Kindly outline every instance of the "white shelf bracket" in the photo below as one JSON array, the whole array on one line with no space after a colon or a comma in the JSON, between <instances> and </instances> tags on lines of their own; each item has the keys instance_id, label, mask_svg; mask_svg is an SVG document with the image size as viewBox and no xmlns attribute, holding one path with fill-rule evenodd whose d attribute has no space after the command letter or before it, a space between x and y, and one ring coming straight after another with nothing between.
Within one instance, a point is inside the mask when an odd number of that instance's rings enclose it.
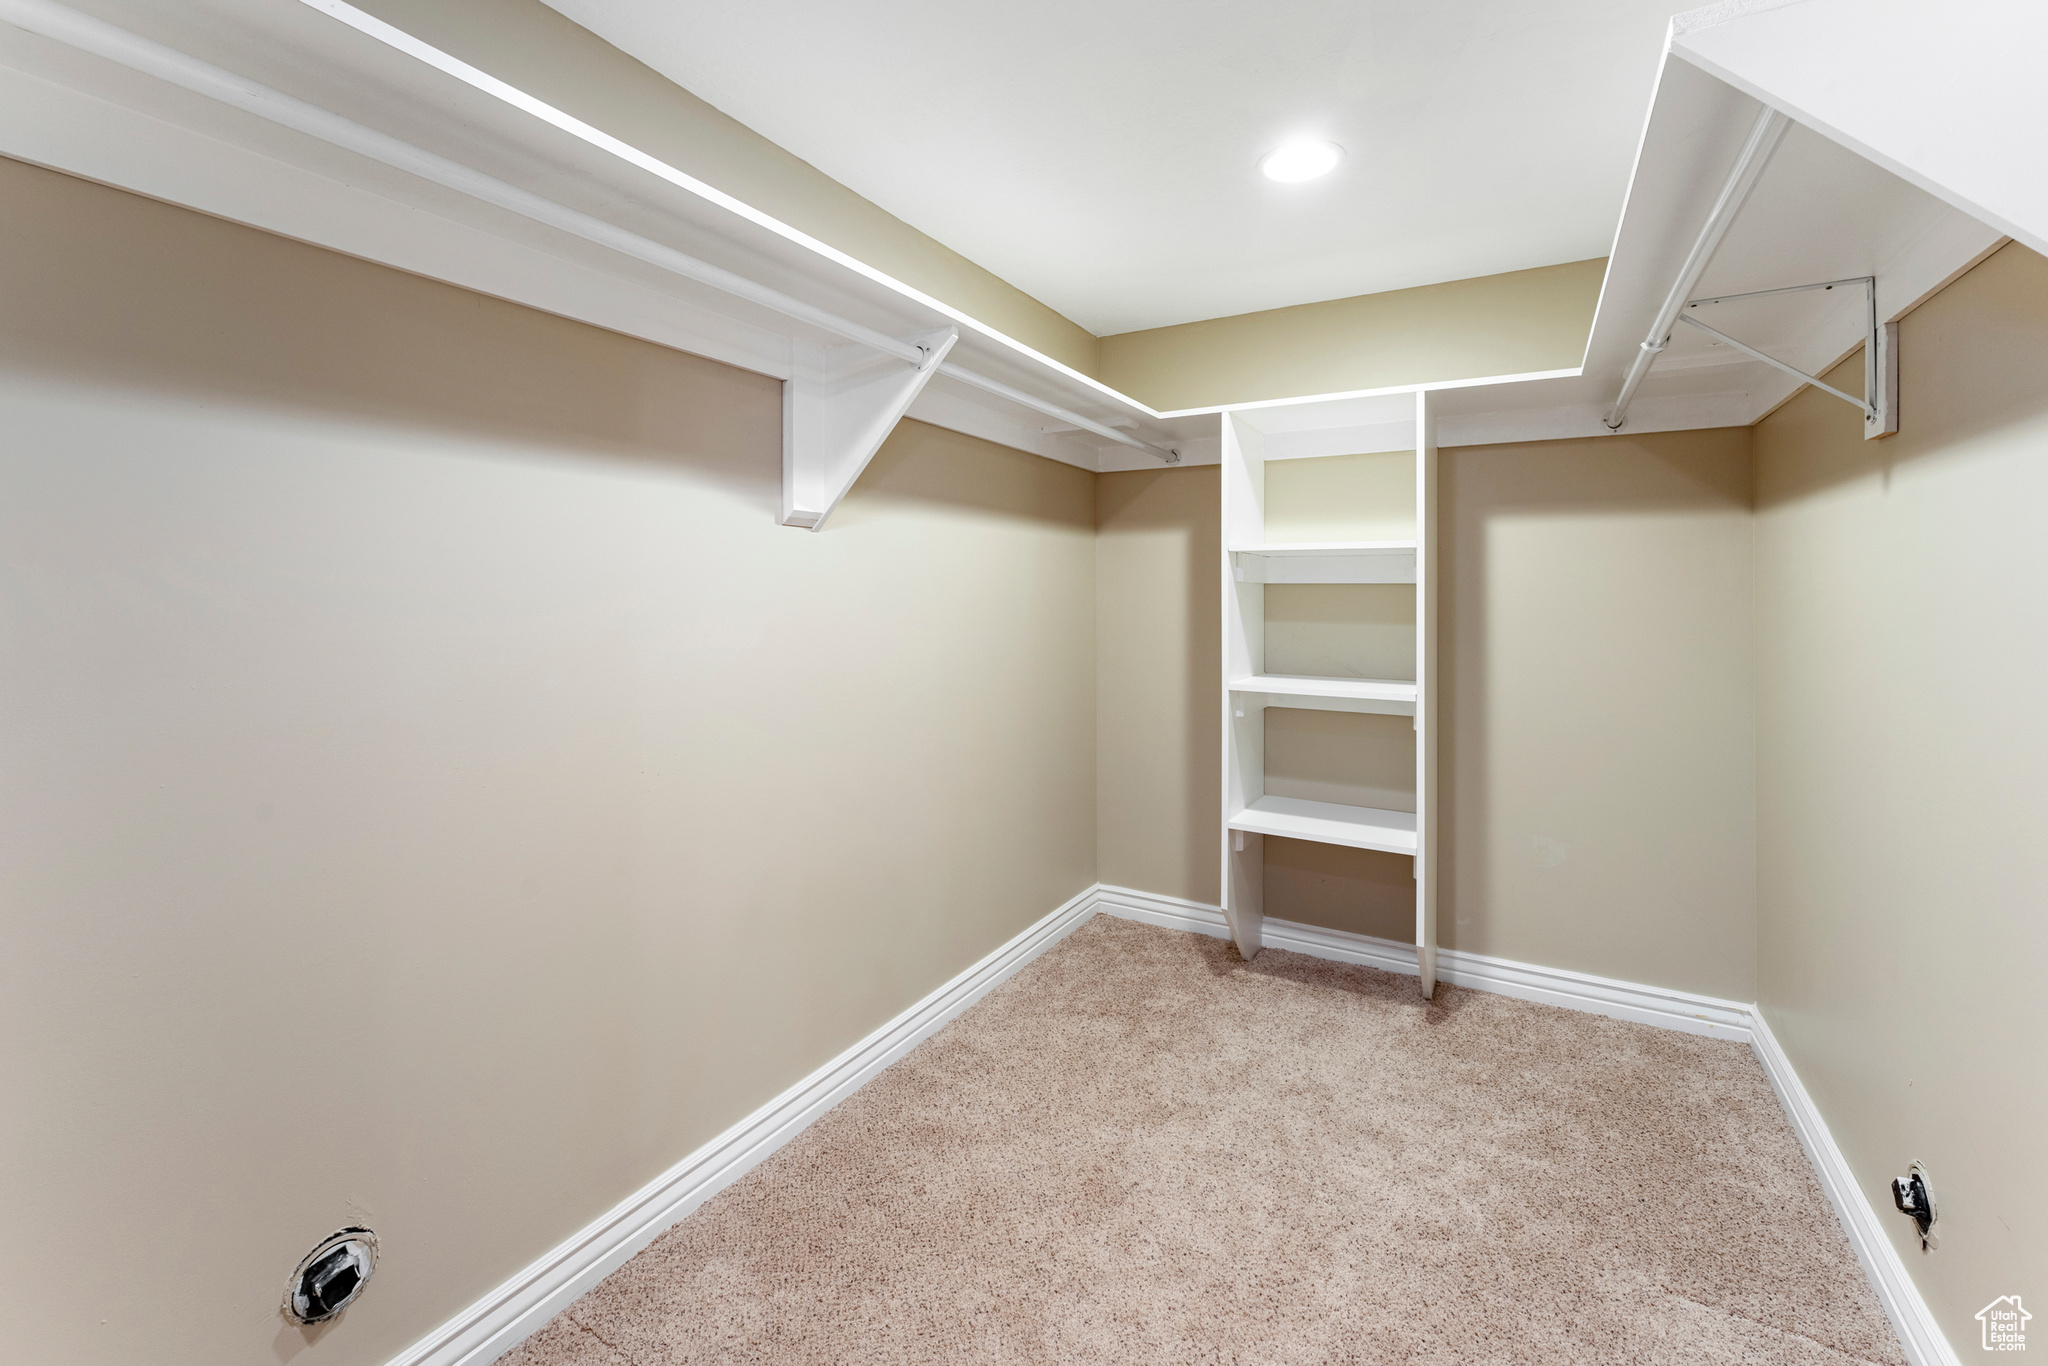
<instances>
[{"instance_id":1,"label":"white shelf bracket","mask_svg":"<svg viewBox=\"0 0 2048 1366\"><path fill-rule=\"evenodd\" d=\"M1875 277L1858 277L1848 279L1690 300L1678 319L1765 364L1851 404L1864 414L1866 440L1897 433L1898 323L1878 323ZM1826 291L1853 284L1862 286L1864 297L1865 335L1864 360L1866 397L1853 396L1704 323L1693 310L1723 302L1820 290Z\"/></svg>"},{"instance_id":2,"label":"white shelf bracket","mask_svg":"<svg viewBox=\"0 0 2048 1366\"><path fill-rule=\"evenodd\" d=\"M922 357L914 367L860 345L828 347L799 344L793 347L792 374L783 384L783 481L781 524L819 531L959 340L958 328L949 327L910 338Z\"/></svg>"}]
</instances>

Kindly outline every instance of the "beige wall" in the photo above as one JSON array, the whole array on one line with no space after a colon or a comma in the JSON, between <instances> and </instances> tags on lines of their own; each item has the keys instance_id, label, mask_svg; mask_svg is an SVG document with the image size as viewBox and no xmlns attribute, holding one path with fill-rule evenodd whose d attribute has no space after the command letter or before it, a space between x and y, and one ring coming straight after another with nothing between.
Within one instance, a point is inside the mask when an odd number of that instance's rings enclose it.
<instances>
[{"instance_id":1,"label":"beige wall","mask_svg":"<svg viewBox=\"0 0 2048 1366\"><path fill-rule=\"evenodd\" d=\"M619 1199L1095 880L1094 476L915 423L898 432L823 535L776 526L780 411L773 381L15 163L0 161L0 585L0 1088L10 1120L0 1127L0 1340L10 1361L84 1366L381 1363ZM275 1311L288 1271L319 1237L351 1221L376 1227L385 1257L366 1299L324 1334L286 1328Z\"/></svg>"},{"instance_id":2,"label":"beige wall","mask_svg":"<svg viewBox=\"0 0 2048 1366\"><path fill-rule=\"evenodd\" d=\"M1598 259L1107 336L1100 340L1100 379L1158 409L1167 410L1455 379L1571 368L1581 363L1604 275L1605 260Z\"/></svg>"},{"instance_id":3,"label":"beige wall","mask_svg":"<svg viewBox=\"0 0 2048 1366\"><path fill-rule=\"evenodd\" d=\"M1447 794L1439 935L1447 947L1746 1001L1755 993L1752 557L1749 432L1727 429L1468 448L1446 452L1441 473L1442 666L1450 698L1438 756Z\"/></svg>"},{"instance_id":4,"label":"beige wall","mask_svg":"<svg viewBox=\"0 0 2048 1366\"><path fill-rule=\"evenodd\" d=\"M1416 462L1413 448L1390 451L1362 452L1317 458L1270 461L1265 466L1263 513L1266 539L1277 542L1416 539Z\"/></svg>"},{"instance_id":5,"label":"beige wall","mask_svg":"<svg viewBox=\"0 0 2048 1366\"><path fill-rule=\"evenodd\" d=\"M536 0L361 0L361 8L554 105L1079 371L1093 376L1098 367L1097 339L1082 327L884 210Z\"/></svg>"},{"instance_id":6,"label":"beige wall","mask_svg":"<svg viewBox=\"0 0 2048 1366\"><path fill-rule=\"evenodd\" d=\"M1100 879L1104 882L1216 905L1221 815L1221 582L1218 466L1111 473L1097 477L1098 798Z\"/></svg>"},{"instance_id":7,"label":"beige wall","mask_svg":"<svg viewBox=\"0 0 2048 1366\"><path fill-rule=\"evenodd\" d=\"M1966 1358L1979 1353L1975 1313L1999 1295L2021 1294L2041 1325L2048 1284L2048 876L2041 839L2048 816L2048 608L2048 388L2048 260L2010 244L1908 317L1902 326L1900 434L1866 443L1855 409L1810 389L1758 425L1760 1004L1874 1207L1889 1212L1888 1180L1922 1158L1933 1173L1944 1242L1925 1255L1906 1218L1885 1213L1885 1226L1953 1344ZM1854 393L1860 388L1860 355L1832 381Z\"/></svg>"}]
</instances>

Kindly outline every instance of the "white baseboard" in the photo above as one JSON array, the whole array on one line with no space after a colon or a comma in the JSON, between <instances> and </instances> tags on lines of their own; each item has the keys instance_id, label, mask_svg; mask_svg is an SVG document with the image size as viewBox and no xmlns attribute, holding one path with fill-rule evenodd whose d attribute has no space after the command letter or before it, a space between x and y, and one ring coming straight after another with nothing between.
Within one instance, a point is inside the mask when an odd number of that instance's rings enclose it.
<instances>
[{"instance_id":1,"label":"white baseboard","mask_svg":"<svg viewBox=\"0 0 2048 1366\"><path fill-rule=\"evenodd\" d=\"M1450 984L1711 1037L1741 1041L1749 1040L1752 1008L1748 1004L1454 950L1438 950L1438 979ZM1327 929L1268 917L1262 922L1262 946L1409 975L1418 975L1416 950L1412 944ZM1219 907L1124 888L1102 887L1097 892L1097 907L1110 915L1228 939L1227 923Z\"/></svg>"},{"instance_id":2,"label":"white baseboard","mask_svg":"<svg viewBox=\"0 0 2048 1366\"><path fill-rule=\"evenodd\" d=\"M485 1366L513 1348L660 1235L786 1143L861 1086L1094 915L1097 889L1090 887L887 1024L694 1153L395 1358L389 1366Z\"/></svg>"},{"instance_id":3,"label":"white baseboard","mask_svg":"<svg viewBox=\"0 0 2048 1366\"><path fill-rule=\"evenodd\" d=\"M1680 991L1451 950L1438 950L1438 977L1454 985L1492 992L1692 1034L1741 1042L1749 1040L1752 1014L1750 1005Z\"/></svg>"},{"instance_id":4,"label":"white baseboard","mask_svg":"<svg viewBox=\"0 0 2048 1366\"><path fill-rule=\"evenodd\" d=\"M1219 938L1231 938L1222 911L1217 906L1122 887L1099 885L1093 890L1094 908L1106 914L1159 927L1200 933Z\"/></svg>"},{"instance_id":5,"label":"white baseboard","mask_svg":"<svg viewBox=\"0 0 2048 1366\"><path fill-rule=\"evenodd\" d=\"M1753 1015L1751 1045L1773 1086L1867 1276L1877 1293L1911 1366L1958 1366L1958 1356L1944 1337L1899 1254L1881 1226L1878 1213L1864 1193L1819 1112L1760 1011Z\"/></svg>"},{"instance_id":6,"label":"white baseboard","mask_svg":"<svg viewBox=\"0 0 2048 1366\"><path fill-rule=\"evenodd\" d=\"M1773 1086L1912 1366L1960 1366L1937 1324L1803 1085L1756 1006L1451 950L1438 951L1439 979L1448 983L1700 1035L1748 1042ZM1410 975L1418 973L1415 948L1408 944L1267 918L1261 934L1263 946ZM1226 920L1219 907L1125 888L1098 887L1095 904L1104 914L1229 939Z\"/></svg>"}]
</instances>

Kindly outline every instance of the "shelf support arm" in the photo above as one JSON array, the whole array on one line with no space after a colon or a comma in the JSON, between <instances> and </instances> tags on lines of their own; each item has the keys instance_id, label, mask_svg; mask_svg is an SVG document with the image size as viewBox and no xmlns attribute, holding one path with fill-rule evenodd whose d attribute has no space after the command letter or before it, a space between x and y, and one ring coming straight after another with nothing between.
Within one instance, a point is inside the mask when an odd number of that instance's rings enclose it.
<instances>
[{"instance_id":1,"label":"shelf support arm","mask_svg":"<svg viewBox=\"0 0 2048 1366\"><path fill-rule=\"evenodd\" d=\"M795 347L791 376L783 382L783 468L781 524L819 531L960 339L956 326L917 336L909 342L920 362L907 370L891 358L877 359L860 347Z\"/></svg>"}]
</instances>

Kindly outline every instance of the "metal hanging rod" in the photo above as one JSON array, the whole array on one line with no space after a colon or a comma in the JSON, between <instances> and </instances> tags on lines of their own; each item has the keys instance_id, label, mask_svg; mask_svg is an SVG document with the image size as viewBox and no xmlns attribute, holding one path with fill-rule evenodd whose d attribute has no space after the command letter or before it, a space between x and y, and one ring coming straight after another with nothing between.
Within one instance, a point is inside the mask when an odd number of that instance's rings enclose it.
<instances>
[{"instance_id":1,"label":"metal hanging rod","mask_svg":"<svg viewBox=\"0 0 2048 1366\"><path fill-rule=\"evenodd\" d=\"M1108 425L1085 417L987 376L947 363L940 366L940 374L1036 411L1070 425L1153 455L1169 465L1181 463L1180 451L1154 445Z\"/></svg>"},{"instance_id":2,"label":"metal hanging rod","mask_svg":"<svg viewBox=\"0 0 2048 1366\"><path fill-rule=\"evenodd\" d=\"M616 251L923 369L927 353L915 344L842 317L753 280L481 172L51 0L0 0L0 18L26 29ZM303 0L313 7L510 105L568 131L589 144L765 226L773 220L675 169L338 0ZM948 361L941 374L1173 465L1180 454ZM863 270L843 255L813 243L826 255ZM784 235L809 241L776 223Z\"/></svg>"},{"instance_id":3,"label":"metal hanging rod","mask_svg":"<svg viewBox=\"0 0 2048 1366\"><path fill-rule=\"evenodd\" d=\"M1629 405L1655 359L1667 346L1678 315L1762 173L1790 121L1786 116L1766 106L1758 115L1723 188L1679 274L1630 365L1615 403L1603 423L1612 431L1623 427Z\"/></svg>"}]
</instances>

